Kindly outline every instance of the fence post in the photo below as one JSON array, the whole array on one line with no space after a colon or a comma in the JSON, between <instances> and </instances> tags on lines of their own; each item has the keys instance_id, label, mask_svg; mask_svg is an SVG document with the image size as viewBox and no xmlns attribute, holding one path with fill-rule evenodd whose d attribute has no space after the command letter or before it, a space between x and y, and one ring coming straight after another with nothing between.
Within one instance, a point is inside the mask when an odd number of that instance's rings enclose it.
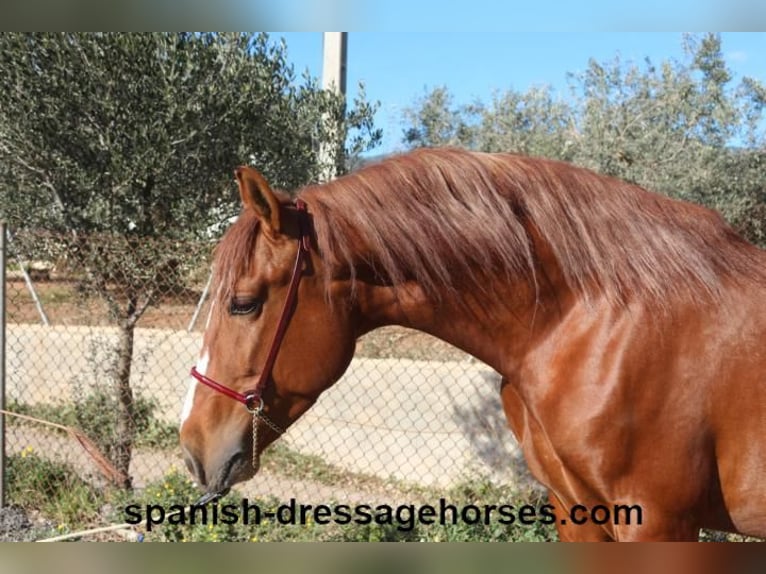
<instances>
[{"instance_id":1,"label":"fence post","mask_svg":"<svg viewBox=\"0 0 766 574\"><path fill-rule=\"evenodd\" d=\"M5 409L5 379L6 317L6 225L4 221L0 221L0 410ZM4 414L0 412L0 509L4 508L5 502L6 487L5 480L5 464L6 460L5 439L5 419Z\"/></svg>"},{"instance_id":2,"label":"fence post","mask_svg":"<svg viewBox=\"0 0 766 574\"><path fill-rule=\"evenodd\" d=\"M41 319L45 326L50 326L50 323L34 285L25 263L21 256L20 252L17 252L17 256L16 259L20 270L22 274L28 290L34 302ZM4 253L4 259L7 255L9 250L10 250L12 238L10 232L6 233L7 230L3 232L3 240L6 246Z\"/></svg>"}]
</instances>

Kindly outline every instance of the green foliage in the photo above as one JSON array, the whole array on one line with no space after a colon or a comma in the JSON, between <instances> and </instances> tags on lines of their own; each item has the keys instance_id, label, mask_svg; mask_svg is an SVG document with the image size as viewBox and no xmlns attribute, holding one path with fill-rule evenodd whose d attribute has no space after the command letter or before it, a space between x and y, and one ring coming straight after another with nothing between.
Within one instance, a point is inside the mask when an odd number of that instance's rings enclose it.
<instances>
[{"instance_id":1,"label":"green foliage","mask_svg":"<svg viewBox=\"0 0 766 574\"><path fill-rule=\"evenodd\" d=\"M504 93L495 93L489 105L479 102L458 106L446 87L442 86L435 89L418 100L415 107L406 109L404 115L406 126L403 135L403 142L411 147L436 146L459 146L489 152L513 151L530 155L537 155L564 159L571 155L572 108L565 103L556 100L549 88L534 88L524 93L510 90Z\"/></svg>"},{"instance_id":2,"label":"green foliage","mask_svg":"<svg viewBox=\"0 0 766 574\"><path fill-rule=\"evenodd\" d=\"M626 63L617 58L610 62L590 61L583 73L570 76L571 99L556 99L549 88L534 88L522 93L512 90L495 95L489 104L479 103L458 107L445 87L436 88L405 113L404 143L412 147L451 144L483 151L505 151L544 156L568 161L645 186L668 195L701 203L719 210L735 228L752 241L766 247L766 187L763 176L766 159L766 135L763 122L766 88L753 78L744 78L737 87L732 85L732 75L726 65L719 35L684 36L685 61Z\"/></svg>"},{"instance_id":3,"label":"green foliage","mask_svg":"<svg viewBox=\"0 0 766 574\"><path fill-rule=\"evenodd\" d=\"M0 155L8 204L4 215L17 226L40 222L66 230L103 231L129 236L186 236L199 233L212 223L210 217L229 215L238 208L231 177L233 168L251 158L274 184L291 188L315 179L320 172L317 145L333 136L323 120L324 113L340 117L346 131L357 131L352 152L357 152L377 142L371 121L374 108L362 99L347 113L340 97L319 89L315 79L306 76L299 85L286 59L286 45L271 42L266 34L67 34L4 34L0 39L0 70L4 79L0 91Z\"/></svg>"},{"instance_id":4,"label":"green foliage","mask_svg":"<svg viewBox=\"0 0 766 574\"><path fill-rule=\"evenodd\" d=\"M163 507L151 511L156 522L164 512L164 523L155 525L146 534L146 539L152 541L354 541L372 542L383 541L533 541L555 540L556 536L552 526L543 524L523 525L502 525L494 518L487 523L483 520L470 524L459 520L454 524L419 524L409 521L409 512L402 513L402 521L393 520L388 523L317 524L310 514L305 524L282 524L276 519L263 519L256 524L254 511L250 511L248 525L242 518L242 499L232 492L217 502L219 522L212 525L213 509L209 506L206 514L207 524L202 520L203 514L199 511L192 517L188 505L199 497L199 492L185 473L173 469L164 478L129 496L123 494L115 507L125 508L130 505L139 510L145 520L149 506ZM525 504L539 505L545 502L540 498L483 482L465 484L446 491L432 490L426 499L438 508L440 496L455 506L511 504L518 507ZM283 517L288 516L287 503L270 497L247 500L247 503L259 506L261 512L284 512ZM236 510L239 519L224 525L222 508L226 505ZM331 508L335 501L322 501ZM119 522L126 517L114 517ZM309 501L295 501L299 504ZM169 518L175 512L175 518Z\"/></svg>"},{"instance_id":5,"label":"green foliage","mask_svg":"<svg viewBox=\"0 0 766 574\"><path fill-rule=\"evenodd\" d=\"M117 427L117 406L114 393L104 389L93 389L89 394L74 403L73 412L76 428L80 429L93 439L99 447L111 458L114 447L114 441L118 438ZM133 421L136 437L136 446L155 447L175 447L178 443L178 432L176 426L159 420L153 415L157 407L156 401L142 397L135 397L133 404Z\"/></svg>"},{"instance_id":6,"label":"green foliage","mask_svg":"<svg viewBox=\"0 0 766 574\"><path fill-rule=\"evenodd\" d=\"M409 124L403 135L404 142L413 147L420 147L427 146L432 147L458 145L472 147L475 135L474 122L474 109L469 106L454 107L453 99L446 86L436 88L421 98L414 107L404 110L405 121Z\"/></svg>"},{"instance_id":7,"label":"green foliage","mask_svg":"<svg viewBox=\"0 0 766 574\"><path fill-rule=\"evenodd\" d=\"M286 44L271 42L266 34L128 33L5 33L0 35L0 214L14 231L45 229L54 233L29 250L46 261L64 260L75 272L82 291L92 293L106 301L112 319L121 329L113 378L118 417L115 460L127 476L135 430L133 420L141 417L131 399L130 374L135 323L167 290L181 287L186 279L204 264L210 240L241 207L231 175L238 164L254 163L274 186L290 189L315 180L328 169L319 157L323 145L340 151L330 160L342 169L352 156L377 144L381 136L371 120L376 108L364 100L363 89L350 110L340 95L319 89L317 81L306 74L299 83L287 59Z\"/></svg>"},{"instance_id":8,"label":"green foliage","mask_svg":"<svg viewBox=\"0 0 766 574\"><path fill-rule=\"evenodd\" d=\"M523 93L511 91L501 94L495 94L489 106L477 106L481 122L477 128L476 141L482 150L494 152L513 150L528 155L550 157L571 160L573 151L573 139L575 127L572 120L572 107L565 102L556 100L549 87L531 88Z\"/></svg>"},{"instance_id":9,"label":"green foliage","mask_svg":"<svg viewBox=\"0 0 766 574\"><path fill-rule=\"evenodd\" d=\"M163 525L152 525L151 531L145 528L147 541L192 542L298 540L317 540L319 531L313 526L282 526L272 521L265 520L258 524L245 524L245 520L238 520L230 524L223 524L220 519L217 524L212 524L212 504L206 508L207 515L198 510L192 515L189 505L199 498L200 492L190 479L186 473L173 469L163 478L148 485L142 491L123 497L118 505L123 508L135 504L145 518L147 514L146 507L155 506L163 508L152 511L152 518L159 523L161 513L165 513ZM257 504L264 511L275 511L279 503L275 498L250 500L250 504ZM225 505L240 508L243 500L231 492L216 503L219 508ZM127 516L114 517L120 521L125 520ZM176 517L171 519L170 515L175 512ZM183 508L184 515L177 514Z\"/></svg>"},{"instance_id":10,"label":"green foliage","mask_svg":"<svg viewBox=\"0 0 766 574\"><path fill-rule=\"evenodd\" d=\"M66 34L2 34L0 43L0 163L0 213L15 230L32 227L67 232L66 241L50 242L51 258L64 252L72 265L82 270L82 281L111 303L116 318L134 319L156 297L159 283L176 285L192 264L198 264L209 244L189 249L189 238L209 239L210 228L240 210L232 175L235 166L252 161L274 185L290 189L317 179L324 168L319 159L320 143L350 144L338 161L343 162L381 140L371 121L376 107L365 101L363 89L349 111L341 97L318 88L317 80L306 75L300 84L287 60L287 47L263 34ZM122 286L127 297L120 301L107 290L110 282ZM149 238L178 239L176 246L166 241L159 246ZM342 130L330 126L327 118L333 118Z\"/></svg>"},{"instance_id":11,"label":"green foliage","mask_svg":"<svg viewBox=\"0 0 766 574\"><path fill-rule=\"evenodd\" d=\"M46 517L62 525L77 525L92 522L98 515L103 499L99 491L80 478L72 466L68 464L54 462L37 455L31 447L27 447L19 454L7 457L6 476L9 500L25 509L39 510Z\"/></svg>"},{"instance_id":12,"label":"green foliage","mask_svg":"<svg viewBox=\"0 0 766 574\"><path fill-rule=\"evenodd\" d=\"M213 227L241 209L232 174L237 165L253 162L275 186L291 189L317 179L325 168L320 161L319 144L339 145L344 151L337 160L344 165L353 156L377 144L381 131L373 129L374 106L365 100L363 90L349 110L341 96L319 89L316 79L306 75L300 82L288 62L286 44L272 42L266 34L125 34L0 34L0 183L0 215L16 230L33 227L66 233L50 245L52 257L65 253L71 265L79 269L82 282L110 303L115 319L133 322L158 295L158 284L176 285L211 247L205 242L190 250L190 239L210 240ZM108 290L114 282L123 289L122 299ZM151 238L176 239L157 245Z\"/></svg>"}]
</instances>

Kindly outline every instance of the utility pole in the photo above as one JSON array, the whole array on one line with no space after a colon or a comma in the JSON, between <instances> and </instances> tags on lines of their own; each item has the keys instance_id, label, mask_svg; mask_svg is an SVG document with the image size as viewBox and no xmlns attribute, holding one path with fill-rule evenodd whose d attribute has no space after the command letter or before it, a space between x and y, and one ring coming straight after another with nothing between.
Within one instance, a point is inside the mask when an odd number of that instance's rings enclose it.
<instances>
[{"instance_id":1,"label":"utility pole","mask_svg":"<svg viewBox=\"0 0 766 574\"><path fill-rule=\"evenodd\" d=\"M5 354L6 342L5 338L6 332L6 277L5 273L7 260L6 259L6 223L0 220L0 410L5 409L5 394L6 390L5 385ZM7 486L5 481L6 471L5 421L4 414L0 412L0 510L3 509L6 501Z\"/></svg>"},{"instance_id":2,"label":"utility pole","mask_svg":"<svg viewBox=\"0 0 766 574\"><path fill-rule=\"evenodd\" d=\"M346 94L347 42L348 32L323 32L323 55L322 88L339 94L345 98ZM323 167L322 180L329 181L337 175L337 163L342 151L343 141L342 142L341 118L333 118L326 115L324 119L327 125L328 140L321 142L320 155L320 162Z\"/></svg>"}]
</instances>

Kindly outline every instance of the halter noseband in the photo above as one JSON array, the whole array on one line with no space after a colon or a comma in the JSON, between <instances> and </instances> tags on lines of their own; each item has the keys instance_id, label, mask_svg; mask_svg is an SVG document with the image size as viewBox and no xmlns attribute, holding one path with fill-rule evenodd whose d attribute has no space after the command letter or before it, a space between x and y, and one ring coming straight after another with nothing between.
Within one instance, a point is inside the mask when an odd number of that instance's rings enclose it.
<instances>
[{"instance_id":1,"label":"halter noseband","mask_svg":"<svg viewBox=\"0 0 766 574\"><path fill-rule=\"evenodd\" d=\"M306 204L298 198L294 203L298 212L299 234L299 244L291 279L279 322L270 349L259 378L254 388L244 393L239 392L216 381L200 373L194 366L191 370L191 375L198 381L220 393L243 404L249 412L253 414L254 432L257 418L261 420L277 433L282 434L283 430L264 415L262 411L264 407L262 396L264 388L269 380L296 301L298 287L302 276L303 265L310 249L310 237L306 221L307 209Z\"/></svg>"}]
</instances>

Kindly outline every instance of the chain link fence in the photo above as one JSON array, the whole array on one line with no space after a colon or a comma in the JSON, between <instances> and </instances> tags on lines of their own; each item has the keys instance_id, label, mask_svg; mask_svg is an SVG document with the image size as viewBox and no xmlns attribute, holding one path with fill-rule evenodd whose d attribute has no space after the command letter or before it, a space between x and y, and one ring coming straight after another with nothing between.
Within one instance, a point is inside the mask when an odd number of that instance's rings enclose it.
<instances>
[{"instance_id":1,"label":"chain link fence","mask_svg":"<svg viewBox=\"0 0 766 574\"><path fill-rule=\"evenodd\" d=\"M84 499L115 485L134 496L160 484L170 484L167 476L185 477L177 436L179 413L202 339L212 244L152 241L150 246L102 236L80 237L20 233L9 235L6 269L6 409L37 420L6 416L6 500L60 526L61 521L90 525L116 519L105 515L103 506L78 514L77 504L57 515L44 500L64 491L82 490ZM360 339L354 361L345 375L266 453L261 473L238 489L239 495L318 504L332 500L350 504L399 503L442 496L465 484L529 484L520 455L501 411L498 374L458 350L418 332L393 327L381 329ZM110 476L77 438L80 432L119 474ZM54 423L74 429L74 434L45 423ZM126 408L125 388L132 394L132 403ZM162 259L167 253L184 255Z\"/></svg>"}]
</instances>

